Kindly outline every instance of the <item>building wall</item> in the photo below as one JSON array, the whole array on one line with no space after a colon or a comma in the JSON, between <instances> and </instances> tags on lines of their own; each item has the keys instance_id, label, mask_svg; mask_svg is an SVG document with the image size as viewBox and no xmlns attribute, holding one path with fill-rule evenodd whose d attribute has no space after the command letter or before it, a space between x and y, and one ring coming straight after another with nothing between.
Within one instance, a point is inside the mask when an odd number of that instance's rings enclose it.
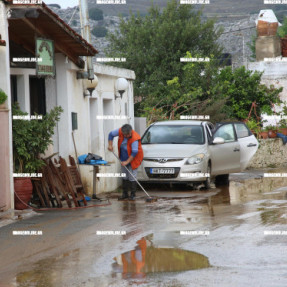
<instances>
[{"instance_id":1,"label":"building wall","mask_svg":"<svg viewBox=\"0 0 287 287\"><path fill-rule=\"evenodd\" d=\"M249 70L263 72L262 78L261 82L267 86L274 85L275 89L276 88L284 87L282 91L279 95L282 101L287 102L287 67L286 62L269 62L262 61L258 62L251 62L248 66ZM270 116L265 115L264 117L268 122L264 125L276 125L280 119L279 117L274 115ZM281 107L276 105L275 110L277 112L281 112L283 105Z\"/></svg>"},{"instance_id":2,"label":"building wall","mask_svg":"<svg viewBox=\"0 0 287 287\"><path fill-rule=\"evenodd\" d=\"M143 135L147 127L147 121L146 117L135 117L135 129L140 136L144 136Z\"/></svg>"},{"instance_id":3,"label":"building wall","mask_svg":"<svg viewBox=\"0 0 287 287\"><path fill-rule=\"evenodd\" d=\"M91 97L89 96L84 97L85 84L83 80L76 78L76 73L79 69L72 63L67 63L66 58L60 54L56 56L56 64L57 68L56 75L56 84L57 104L63 107L64 112L58 125L58 144L59 148L56 150L56 143L54 140L54 148L53 152L59 151L59 154L67 160L69 155L76 157L75 147L78 155L84 154L91 152L101 156L104 159L110 162L110 166L99 168L101 173L107 172L114 173L120 171L120 164L116 162L114 156L107 149L108 137L108 133L112 130L120 127L126 123L134 124L133 95L133 88L132 81L135 77L134 72L129 70L102 65L95 65L95 73L98 79L98 84ZM80 170L83 183L86 190L91 196L93 189L93 167L84 165L80 165ZM99 178L96 188L98 192L104 192L111 191L117 188L121 183L120 179L116 178ZM119 98L115 99L115 81L121 77L127 78L129 85L127 90L123 95L122 99ZM78 129L73 132L75 142L75 146L73 142L71 114L73 112L77 113L78 125ZM115 119L103 120L96 116L126 116L127 118L121 120ZM116 150L116 139L113 144Z\"/></svg>"},{"instance_id":4,"label":"building wall","mask_svg":"<svg viewBox=\"0 0 287 287\"><path fill-rule=\"evenodd\" d=\"M4 3L0 0L0 32L2 39L6 41L6 46L0 46L0 61L1 65L0 74L0 87L7 95L9 99L5 102L6 110L2 110L0 116L0 121L1 125L0 130L1 135L0 146L0 209L6 210L14 207L14 197L13 174L13 170L12 163L13 165L12 134L12 125L11 110L7 108L10 107L11 102L10 79L9 45L8 31L7 12Z\"/></svg>"},{"instance_id":5,"label":"building wall","mask_svg":"<svg viewBox=\"0 0 287 287\"><path fill-rule=\"evenodd\" d=\"M286 145L283 145L282 139L278 138L274 138L276 139L260 139L259 142L260 144L258 149L256 153L250 162L248 166L248 168L253 168L255 169L273 167L287 167L287 150Z\"/></svg>"},{"instance_id":6,"label":"building wall","mask_svg":"<svg viewBox=\"0 0 287 287\"><path fill-rule=\"evenodd\" d=\"M274 85L276 88L283 87L283 90L280 96L282 100L287 101L287 67L286 62L267 62L262 61L258 62L251 62L248 66L249 70L263 72L262 79L262 83L269 85Z\"/></svg>"},{"instance_id":7,"label":"building wall","mask_svg":"<svg viewBox=\"0 0 287 287\"><path fill-rule=\"evenodd\" d=\"M120 164L116 162L114 156L107 149L109 132L114 129L119 128L126 123L134 125L133 94L133 86L132 81L135 77L133 72L128 70L108 66L98 65L95 66L95 72L98 78L98 85L92 95L84 97L85 83L83 79L77 79L77 75L78 67L71 62L62 54L58 53L56 56L56 79L46 78L45 82L46 90L46 108L48 112L57 105L61 106L64 110L61 115L60 120L54 132L53 143L45 154L47 156L57 152L68 161L68 156L71 155L76 159L76 150L78 156L90 152L100 155L104 159L110 162L110 166L106 167L100 167L100 172L104 172L115 173L120 171ZM35 69L28 69L12 68L10 74L17 75L18 95L20 106L23 111L30 112L29 75L35 75ZM91 196L93 189L93 167L84 165L80 165L80 170L83 183L86 190ZM117 188L121 183L120 178L100 178L97 182L97 191L102 192L111 191ZM121 77L127 78L129 85L127 91L124 93L122 98L115 99L115 81ZM78 129L74 130L72 135L72 112L77 113ZM123 119L100 119L96 116L127 116ZM116 151L116 139L114 145Z\"/></svg>"},{"instance_id":8,"label":"building wall","mask_svg":"<svg viewBox=\"0 0 287 287\"><path fill-rule=\"evenodd\" d=\"M120 163L115 158L112 153L107 150L108 142L108 135L111 130L120 128L123 124L128 123L134 127L133 79L135 79L135 75L133 71L100 64L96 64L94 67L95 73L97 75L99 83L90 99L91 139L91 150L92 152L101 156L110 163L110 166L104 167L100 167L100 172L102 173L106 172L111 173L120 172ZM97 182L97 192L103 192L115 190L121 183L120 178L100 178ZM129 85L127 91L123 94L122 98L115 98L115 83L118 78L123 78L127 79ZM107 116L111 115L118 116L123 116L123 119L98 119L97 116L101 116L103 115ZM114 149L117 154L117 138L115 138L113 144Z\"/></svg>"}]
</instances>

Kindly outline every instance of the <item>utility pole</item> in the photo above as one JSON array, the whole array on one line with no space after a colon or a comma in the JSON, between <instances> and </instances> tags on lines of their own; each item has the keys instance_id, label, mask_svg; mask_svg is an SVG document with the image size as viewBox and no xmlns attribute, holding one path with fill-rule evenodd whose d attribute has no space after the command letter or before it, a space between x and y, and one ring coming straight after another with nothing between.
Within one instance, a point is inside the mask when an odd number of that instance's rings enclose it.
<instances>
[{"instance_id":1,"label":"utility pole","mask_svg":"<svg viewBox=\"0 0 287 287\"><path fill-rule=\"evenodd\" d=\"M242 36L242 44L243 58L243 63L246 68L247 66L245 52L245 41L244 34L242 33L235 33L234 35Z\"/></svg>"},{"instance_id":2,"label":"utility pole","mask_svg":"<svg viewBox=\"0 0 287 287\"><path fill-rule=\"evenodd\" d=\"M80 14L81 30L81 34L84 39L89 43L91 43L91 38L89 22L88 5L87 0L79 0ZM93 66L92 57L88 56L87 58L86 56L86 65L88 74L88 78L89 80L93 80L94 78L94 70Z\"/></svg>"}]
</instances>

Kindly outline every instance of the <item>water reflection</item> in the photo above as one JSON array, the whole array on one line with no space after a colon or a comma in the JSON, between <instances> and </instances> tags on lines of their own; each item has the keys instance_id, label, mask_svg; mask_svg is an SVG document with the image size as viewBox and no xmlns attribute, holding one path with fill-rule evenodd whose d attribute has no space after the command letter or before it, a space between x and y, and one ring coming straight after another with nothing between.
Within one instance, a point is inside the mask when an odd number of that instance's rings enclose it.
<instances>
[{"instance_id":1,"label":"water reflection","mask_svg":"<svg viewBox=\"0 0 287 287\"><path fill-rule=\"evenodd\" d=\"M286 190L281 187L287 187L287 178L259 178L261 179L255 178L257 179L251 179L240 182L234 181L230 182L229 188L230 200L230 204L237 204L244 203L250 201L264 199L285 199Z\"/></svg>"},{"instance_id":2,"label":"water reflection","mask_svg":"<svg viewBox=\"0 0 287 287\"><path fill-rule=\"evenodd\" d=\"M147 274L159 272L175 272L206 268L210 267L209 261L207 257L201 254L195 252L174 248L162 248L154 247L150 237L144 237L137 241L137 245L135 249L124 253L114 258L115 261L112 266L114 273L121 273L123 279L145 278Z\"/></svg>"}]
</instances>

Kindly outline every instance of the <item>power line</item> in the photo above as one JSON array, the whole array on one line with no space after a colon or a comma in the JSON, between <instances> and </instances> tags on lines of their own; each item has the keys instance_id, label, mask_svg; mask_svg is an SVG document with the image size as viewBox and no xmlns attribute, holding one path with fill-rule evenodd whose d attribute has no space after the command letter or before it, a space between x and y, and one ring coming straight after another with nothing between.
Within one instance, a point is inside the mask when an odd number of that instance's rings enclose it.
<instances>
[{"instance_id":1,"label":"power line","mask_svg":"<svg viewBox=\"0 0 287 287\"><path fill-rule=\"evenodd\" d=\"M240 28L242 29L235 30L224 32L221 34L226 34L235 32L240 31L246 30L254 28L256 28L256 24L255 26L251 26L244 28Z\"/></svg>"}]
</instances>

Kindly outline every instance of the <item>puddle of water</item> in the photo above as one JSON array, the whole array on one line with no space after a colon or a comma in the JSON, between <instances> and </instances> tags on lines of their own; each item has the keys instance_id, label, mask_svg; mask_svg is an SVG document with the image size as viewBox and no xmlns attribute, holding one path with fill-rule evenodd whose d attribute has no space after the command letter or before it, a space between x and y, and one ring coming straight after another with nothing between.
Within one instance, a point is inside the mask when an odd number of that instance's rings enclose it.
<instances>
[{"instance_id":1,"label":"puddle of water","mask_svg":"<svg viewBox=\"0 0 287 287\"><path fill-rule=\"evenodd\" d=\"M53 279L50 273L48 272L42 272L43 269L48 268L46 267L55 263L55 259L48 259L46 260L41 261L37 264L36 268L30 271L18 273L16 277L17 286L21 287L32 286L42 286L53 287L54 285Z\"/></svg>"},{"instance_id":2,"label":"puddle of water","mask_svg":"<svg viewBox=\"0 0 287 287\"><path fill-rule=\"evenodd\" d=\"M130 278L144 278L148 274L162 272L177 272L207 268L211 266L207 257L201 254L192 251L184 250L178 248L156 247L154 246L149 235L138 240L135 249L124 253L114 258L114 262L112 265L113 273L121 273L123 278L127 279Z\"/></svg>"},{"instance_id":3,"label":"puddle of water","mask_svg":"<svg viewBox=\"0 0 287 287\"><path fill-rule=\"evenodd\" d=\"M261 199L276 199L281 200L286 199L287 183L287 178L254 178L252 179L245 180L241 182L231 181L229 185L229 189L230 203L232 205L248 202ZM224 192L224 188L222 191Z\"/></svg>"},{"instance_id":4,"label":"puddle of water","mask_svg":"<svg viewBox=\"0 0 287 287\"><path fill-rule=\"evenodd\" d=\"M60 263L61 259L72 256L73 257L79 255L79 249L76 249L69 252L62 253L61 255L57 256L50 257L39 261L33 265L33 269L29 271L21 272L16 275L13 286L22 287L37 287L41 286L50 287L60 286L62 284L58 282L54 276L53 276L58 267L60 271L62 267Z\"/></svg>"},{"instance_id":5,"label":"puddle of water","mask_svg":"<svg viewBox=\"0 0 287 287\"><path fill-rule=\"evenodd\" d=\"M270 211L265 211L260 214L261 219L263 224L268 224L275 223L279 218L279 211L277 210L268 210Z\"/></svg>"}]
</instances>

